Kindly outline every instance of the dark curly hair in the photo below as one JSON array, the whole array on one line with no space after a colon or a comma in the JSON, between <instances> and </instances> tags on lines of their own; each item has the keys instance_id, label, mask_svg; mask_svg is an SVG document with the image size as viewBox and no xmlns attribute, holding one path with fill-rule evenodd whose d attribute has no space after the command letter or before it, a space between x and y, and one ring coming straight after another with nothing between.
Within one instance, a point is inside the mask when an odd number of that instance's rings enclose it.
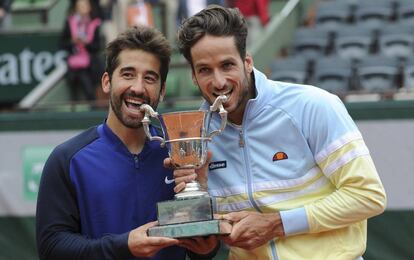
<instances>
[{"instance_id":1,"label":"dark curly hair","mask_svg":"<svg viewBox=\"0 0 414 260\"><path fill-rule=\"evenodd\" d=\"M106 71L111 79L114 71L119 65L119 53L123 50L127 49L132 50L142 50L154 54L159 59L161 64L160 68L161 80L161 85L165 83L169 68L171 53L171 47L167 39L157 29L145 26L135 26L122 33L114 40L107 45L106 50Z\"/></svg>"},{"instance_id":2,"label":"dark curly hair","mask_svg":"<svg viewBox=\"0 0 414 260\"><path fill-rule=\"evenodd\" d=\"M244 59L246 55L246 39L248 31L246 21L238 9L234 8L228 8L217 5L211 5L194 15L184 20L178 31L178 47L180 51L192 66L191 53L191 48L206 34L214 36L234 36L235 44L242 59Z\"/></svg>"}]
</instances>

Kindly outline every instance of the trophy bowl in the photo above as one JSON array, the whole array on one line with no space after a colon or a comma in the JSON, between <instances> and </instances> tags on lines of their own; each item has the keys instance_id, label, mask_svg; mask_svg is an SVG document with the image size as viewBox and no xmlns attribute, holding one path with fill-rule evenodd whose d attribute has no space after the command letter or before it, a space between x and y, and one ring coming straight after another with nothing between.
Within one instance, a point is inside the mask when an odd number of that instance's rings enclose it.
<instances>
[{"instance_id":1,"label":"trophy bowl","mask_svg":"<svg viewBox=\"0 0 414 260\"><path fill-rule=\"evenodd\" d=\"M152 109L152 107L146 104L141 105L141 110L146 112L142 122L145 133L150 140L157 140L161 141L161 145L166 145L173 165L177 169L181 169L192 168L196 169L200 167L206 162L207 152L207 143L211 140L213 136L217 135L223 131L227 122L227 112L223 107L223 103L228 99L223 95L217 97L214 103L210 106L209 110L187 111L165 113L160 115ZM205 187L202 187L196 180L186 184L185 189L174 196L178 199L185 199L191 197L209 196ZM152 136L149 130L150 116L158 119L163 132L164 138L157 136ZM209 127L212 112L219 110L219 114L222 119L220 129L213 131L209 134Z\"/></svg>"},{"instance_id":2,"label":"trophy bowl","mask_svg":"<svg viewBox=\"0 0 414 260\"><path fill-rule=\"evenodd\" d=\"M165 143L168 149L170 157L175 168L181 169L190 168L194 168L196 169L202 166L206 162L207 148L207 143L211 138L207 137L207 134L210 117L209 111L185 111L183 112L175 112L163 114L159 116L160 123L164 133Z\"/></svg>"}]
</instances>

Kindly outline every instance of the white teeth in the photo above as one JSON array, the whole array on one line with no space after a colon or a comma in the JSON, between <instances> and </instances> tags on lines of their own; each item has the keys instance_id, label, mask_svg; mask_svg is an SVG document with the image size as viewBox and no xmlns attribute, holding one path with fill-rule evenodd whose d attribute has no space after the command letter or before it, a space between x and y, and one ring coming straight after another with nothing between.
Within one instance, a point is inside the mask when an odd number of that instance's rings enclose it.
<instances>
[{"instance_id":1,"label":"white teeth","mask_svg":"<svg viewBox=\"0 0 414 260\"><path fill-rule=\"evenodd\" d=\"M229 90L227 91L222 93L218 93L217 96L223 95L227 97L227 100L230 96L231 92L231 90Z\"/></svg>"},{"instance_id":2,"label":"white teeth","mask_svg":"<svg viewBox=\"0 0 414 260\"><path fill-rule=\"evenodd\" d=\"M132 104L136 105L140 105L143 103L135 100L130 99L126 99L125 101Z\"/></svg>"}]
</instances>

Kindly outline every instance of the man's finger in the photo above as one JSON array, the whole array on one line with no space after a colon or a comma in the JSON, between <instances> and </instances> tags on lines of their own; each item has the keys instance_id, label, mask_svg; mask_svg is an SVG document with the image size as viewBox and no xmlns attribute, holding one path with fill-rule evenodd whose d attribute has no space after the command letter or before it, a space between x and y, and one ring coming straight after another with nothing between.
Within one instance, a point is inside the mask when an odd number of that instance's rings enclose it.
<instances>
[{"instance_id":1,"label":"man's finger","mask_svg":"<svg viewBox=\"0 0 414 260\"><path fill-rule=\"evenodd\" d=\"M179 242L180 240L179 246L189 249L191 249L193 246L194 242L192 240L188 239L180 239Z\"/></svg>"},{"instance_id":2,"label":"man's finger","mask_svg":"<svg viewBox=\"0 0 414 260\"><path fill-rule=\"evenodd\" d=\"M175 178L180 177L188 176L193 174L195 173L194 169L177 169L175 170L174 171L174 176Z\"/></svg>"},{"instance_id":3,"label":"man's finger","mask_svg":"<svg viewBox=\"0 0 414 260\"><path fill-rule=\"evenodd\" d=\"M240 242L235 239L229 236L221 236L220 238L226 245L231 246L235 246L239 244L239 243Z\"/></svg>"},{"instance_id":4,"label":"man's finger","mask_svg":"<svg viewBox=\"0 0 414 260\"><path fill-rule=\"evenodd\" d=\"M157 226L158 225L158 221L151 221L153 222L149 222L142 226L142 228L147 229L151 227Z\"/></svg>"},{"instance_id":5,"label":"man's finger","mask_svg":"<svg viewBox=\"0 0 414 260\"><path fill-rule=\"evenodd\" d=\"M184 182L184 183L188 183L193 181L196 180L197 176L197 174L195 173L193 173L190 175L180 177L176 177L175 175L174 179L176 184Z\"/></svg>"},{"instance_id":6,"label":"man's finger","mask_svg":"<svg viewBox=\"0 0 414 260\"><path fill-rule=\"evenodd\" d=\"M148 237L148 244L152 246L155 246L160 247L158 246L167 247L167 246L176 245L180 243L181 242L177 239L164 237Z\"/></svg>"},{"instance_id":7,"label":"man's finger","mask_svg":"<svg viewBox=\"0 0 414 260\"><path fill-rule=\"evenodd\" d=\"M240 211L242 212L233 212L225 214L221 216L223 220L224 219L233 222L239 222L239 221L247 216L248 216L249 212L245 211Z\"/></svg>"},{"instance_id":8,"label":"man's finger","mask_svg":"<svg viewBox=\"0 0 414 260\"><path fill-rule=\"evenodd\" d=\"M207 153L207 159L206 162L208 166L208 162L209 164L211 160L213 155L212 151L208 150Z\"/></svg>"},{"instance_id":9,"label":"man's finger","mask_svg":"<svg viewBox=\"0 0 414 260\"><path fill-rule=\"evenodd\" d=\"M237 222L240 221L241 217L240 219L240 216L233 214L223 214L225 215L221 215L221 219L226 220L233 222Z\"/></svg>"},{"instance_id":10,"label":"man's finger","mask_svg":"<svg viewBox=\"0 0 414 260\"><path fill-rule=\"evenodd\" d=\"M199 170L205 172L203 171L207 171L208 166L211 160L213 155L212 151L208 150L207 152L207 156L206 161L200 168Z\"/></svg>"},{"instance_id":11,"label":"man's finger","mask_svg":"<svg viewBox=\"0 0 414 260\"><path fill-rule=\"evenodd\" d=\"M165 168L169 169L173 169L173 166L171 158L168 157L164 159L163 164Z\"/></svg>"},{"instance_id":12,"label":"man's finger","mask_svg":"<svg viewBox=\"0 0 414 260\"><path fill-rule=\"evenodd\" d=\"M186 185L186 184L185 182L181 182L177 184L174 188L174 192L177 193L185 189Z\"/></svg>"}]
</instances>

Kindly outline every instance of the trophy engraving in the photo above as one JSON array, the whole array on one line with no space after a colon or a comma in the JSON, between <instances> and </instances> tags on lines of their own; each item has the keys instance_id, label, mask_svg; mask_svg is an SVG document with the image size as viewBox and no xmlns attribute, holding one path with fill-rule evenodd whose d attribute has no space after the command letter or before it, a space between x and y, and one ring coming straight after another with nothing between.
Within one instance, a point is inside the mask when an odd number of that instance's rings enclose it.
<instances>
[{"instance_id":1,"label":"trophy engraving","mask_svg":"<svg viewBox=\"0 0 414 260\"><path fill-rule=\"evenodd\" d=\"M142 122L145 133L150 140L157 140L168 148L169 156L175 168L179 169L192 168L196 169L205 164L207 156L207 144L216 135L220 134L225 128L227 121L227 111L222 107L227 98L223 95L216 98L215 102L211 105L208 111L187 111L167 113L160 115L152 109L149 105L145 104L141 106L141 110L146 112ZM149 236L157 236L180 237L202 236L212 234L229 234L232 225L222 220L215 220L213 216L212 202L206 188L201 186L198 181L187 183L184 190L176 194L174 200L161 202L157 203L157 209L159 226L150 228L148 232ZM158 118L165 138L157 136L152 136L149 131L150 117ZM218 110L221 118L221 123L220 128L209 133L209 126L212 113Z\"/></svg>"}]
</instances>

